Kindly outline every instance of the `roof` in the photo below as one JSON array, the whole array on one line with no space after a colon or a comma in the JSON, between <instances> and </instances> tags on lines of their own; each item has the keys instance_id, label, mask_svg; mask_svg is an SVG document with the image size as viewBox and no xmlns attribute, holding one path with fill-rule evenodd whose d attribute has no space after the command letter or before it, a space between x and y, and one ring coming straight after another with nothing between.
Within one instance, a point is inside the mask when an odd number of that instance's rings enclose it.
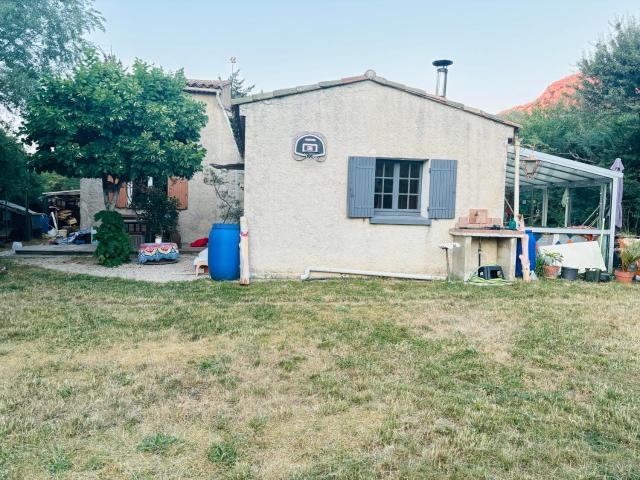
<instances>
[{"instance_id":1,"label":"roof","mask_svg":"<svg viewBox=\"0 0 640 480\"><path fill-rule=\"evenodd\" d=\"M2 200L0 200L0 209L4 210L5 208L14 212L25 214L24 213L26 209L24 207L14 203ZM30 210L28 210L31 215L42 215L42 214L29 209Z\"/></svg>"},{"instance_id":2,"label":"roof","mask_svg":"<svg viewBox=\"0 0 640 480\"><path fill-rule=\"evenodd\" d=\"M609 182L613 179L622 178L624 173L605 168L540 152L525 148L520 148L521 167L520 182L521 188L542 188L551 186L564 187L575 187L595 185ZM514 146L509 146L507 158L507 165L506 186L514 187L515 159ZM523 162L539 162L535 171L535 175L528 176L524 173Z\"/></svg>"},{"instance_id":3,"label":"roof","mask_svg":"<svg viewBox=\"0 0 640 480\"><path fill-rule=\"evenodd\" d=\"M217 94L225 86L230 84L230 80L213 80L191 79L187 79L187 84L184 90L186 91L200 93L206 93Z\"/></svg>"},{"instance_id":4,"label":"roof","mask_svg":"<svg viewBox=\"0 0 640 480\"><path fill-rule=\"evenodd\" d=\"M412 87L386 79L377 75L375 71L371 70L367 70L363 75L348 77L337 80L329 81L325 81L310 85L306 85L256 94L231 100L233 105L239 105L277 98L330 88L348 85L356 83L368 81L385 86L440 103L490 120L516 128L520 128L520 125L497 116L472 107L466 106L461 103L455 102L443 97L428 93L424 90Z\"/></svg>"},{"instance_id":5,"label":"roof","mask_svg":"<svg viewBox=\"0 0 640 480\"><path fill-rule=\"evenodd\" d=\"M42 195L45 196L73 196L80 195L80 190L78 189L74 189L72 190L55 191L43 192Z\"/></svg>"}]
</instances>

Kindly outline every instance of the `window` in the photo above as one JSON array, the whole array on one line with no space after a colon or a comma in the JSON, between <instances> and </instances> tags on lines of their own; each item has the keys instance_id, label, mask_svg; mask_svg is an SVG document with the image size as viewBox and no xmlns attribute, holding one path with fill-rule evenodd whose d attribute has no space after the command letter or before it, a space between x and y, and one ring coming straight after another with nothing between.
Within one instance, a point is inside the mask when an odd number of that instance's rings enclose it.
<instances>
[{"instance_id":1,"label":"window","mask_svg":"<svg viewBox=\"0 0 640 480\"><path fill-rule=\"evenodd\" d=\"M122 183L116 204L116 207L121 209L130 208L134 199L140 194L146 192L147 188L154 187L154 181L152 177L146 177L138 181ZM188 208L188 180L183 178L169 177L166 183L158 181L155 182L156 188L166 189L168 197L175 197L178 201L178 210L184 210Z\"/></svg>"},{"instance_id":2,"label":"window","mask_svg":"<svg viewBox=\"0 0 640 480\"><path fill-rule=\"evenodd\" d=\"M422 162L412 161L381 159L377 159L375 171L374 206L375 214L408 215L419 214L420 206Z\"/></svg>"},{"instance_id":3,"label":"window","mask_svg":"<svg viewBox=\"0 0 640 480\"><path fill-rule=\"evenodd\" d=\"M455 219L457 171L457 160L441 159L417 160L381 159L363 156L351 156L348 160L347 203L347 215L351 218L368 218L371 224L430 225L433 219ZM427 198L423 198L422 185L427 185L428 179L428 205L421 205ZM421 211L427 214L422 217Z\"/></svg>"}]
</instances>

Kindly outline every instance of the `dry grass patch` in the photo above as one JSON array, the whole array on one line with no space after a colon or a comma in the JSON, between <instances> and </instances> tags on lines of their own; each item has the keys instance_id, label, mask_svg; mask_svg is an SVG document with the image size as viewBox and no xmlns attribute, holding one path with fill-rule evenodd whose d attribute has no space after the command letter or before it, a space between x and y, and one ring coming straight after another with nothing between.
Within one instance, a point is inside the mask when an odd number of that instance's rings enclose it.
<instances>
[{"instance_id":1,"label":"dry grass patch","mask_svg":"<svg viewBox=\"0 0 640 480\"><path fill-rule=\"evenodd\" d=\"M632 313L640 310L639 290L633 286L553 282L489 289L444 284L395 281L334 280L323 282L263 282L248 287L202 282L155 285L112 279L69 275L9 265L9 272L0 281L0 300L5 314L0 321L0 478L48 478L161 479L204 478L345 479L394 478L638 478L640 451L639 369L640 329Z\"/></svg>"}]
</instances>

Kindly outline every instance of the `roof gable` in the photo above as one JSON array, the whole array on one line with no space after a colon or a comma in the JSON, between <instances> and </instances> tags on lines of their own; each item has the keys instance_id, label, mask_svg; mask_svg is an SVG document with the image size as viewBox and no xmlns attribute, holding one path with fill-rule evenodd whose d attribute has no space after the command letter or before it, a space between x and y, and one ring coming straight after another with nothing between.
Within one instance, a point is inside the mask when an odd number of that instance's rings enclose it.
<instances>
[{"instance_id":1,"label":"roof gable","mask_svg":"<svg viewBox=\"0 0 640 480\"><path fill-rule=\"evenodd\" d=\"M354 76L331 81L325 81L310 85L306 85L251 95L246 97L236 98L232 100L232 105L240 105L299 94L330 88L338 87L360 82L364 82L369 81L384 86L392 88L439 103L475 115L503 124L516 128L520 128L520 125L481 110L428 93L424 90L412 87L396 82L388 80L378 75L372 70L367 70L364 75Z\"/></svg>"}]
</instances>

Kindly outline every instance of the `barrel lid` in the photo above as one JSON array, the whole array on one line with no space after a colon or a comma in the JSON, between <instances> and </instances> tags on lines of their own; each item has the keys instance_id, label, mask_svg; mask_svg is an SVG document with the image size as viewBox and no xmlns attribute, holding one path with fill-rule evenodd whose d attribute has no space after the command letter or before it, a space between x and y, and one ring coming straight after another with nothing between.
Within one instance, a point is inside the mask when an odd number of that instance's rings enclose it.
<instances>
[{"instance_id":1,"label":"barrel lid","mask_svg":"<svg viewBox=\"0 0 640 480\"><path fill-rule=\"evenodd\" d=\"M227 224L217 223L219 224L214 224L212 225L212 229L217 229L215 230L222 229L235 230L239 230L240 227L239 224Z\"/></svg>"}]
</instances>

